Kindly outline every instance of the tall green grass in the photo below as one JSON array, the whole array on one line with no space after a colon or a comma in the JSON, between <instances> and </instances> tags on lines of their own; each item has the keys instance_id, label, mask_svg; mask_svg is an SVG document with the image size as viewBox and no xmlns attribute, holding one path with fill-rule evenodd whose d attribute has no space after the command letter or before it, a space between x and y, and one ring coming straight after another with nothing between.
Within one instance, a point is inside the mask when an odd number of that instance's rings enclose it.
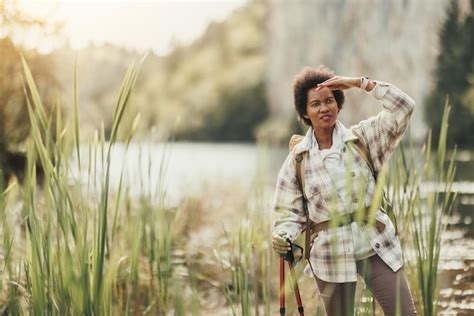
<instances>
[{"instance_id":1,"label":"tall green grass","mask_svg":"<svg viewBox=\"0 0 474 316\"><path fill-rule=\"evenodd\" d=\"M374 224L376 210L382 201L386 191L388 206L392 207L397 219L399 237L405 254L405 268L418 312L422 315L430 316L437 314L437 301L439 290L437 286L438 269L441 246L441 235L446 229L445 217L451 214L455 195L451 190L455 174L455 151L447 161L446 137L448 130L449 107L446 104L444 113L439 143L436 148L432 147L430 134L420 154L412 143L401 144L394 154L390 162L379 175L375 193L374 203L369 212L369 226ZM253 249L264 246L261 237L271 238L269 231L262 227L268 227L269 219L260 212L245 214L241 223L226 234L230 249L225 257L222 251L216 250L216 256L221 263L222 270L230 274L228 283L223 283L223 290L233 315L252 315L252 306L257 305L254 296L256 286L267 287L276 286L269 280L278 276L275 274L267 279L255 279L252 275L252 258L262 262L276 263L276 255L272 252L270 260L256 257ZM356 300L359 313L375 315L380 308L375 305L370 293L366 289L358 294L366 298ZM270 300L273 307L266 310L276 312L278 303L274 294L270 291L266 299ZM437 183L431 190L424 190L431 183ZM337 226L337 215L332 223ZM303 287L302 291L314 291ZM314 302L310 302L310 306L315 306ZM436 154L433 158L433 148ZM254 225L247 225L250 221ZM267 268L266 272L273 270Z\"/></svg>"},{"instance_id":2,"label":"tall green grass","mask_svg":"<svg viewBox=\"0 0 474 316\"><path fill-rule=\"evenodd\" d=\"M27 63L23 60L25 84L31 128L31 137L27 144L28 166L24 183L5 188L6 184L0 183L1 254L0 259L2 295L0 301L0 312L11 315L72 314L99 315L121 314L184 315L199 315L207 303L201 301L204 282L219 288L232 315L271 315L277 311L277 256L270 248L271 226L265 180L268 150L259 147L259 164L254 191L245 210L235 209L238 225L223 228L225 243L215 247L213 260L222 268L215 280L207 280L200 266L203 257L210 261L208 254L189 254L184 251L200 212L198 203L192 207L184 203L172 208L166 206L166 186L164 180L168 163L167 148L160 158L151 156L151 150L143 150L139 160L139 166L153 173L152 160L160 160L158 181L152 184L148 177L140 177L139 196L133 195L126 181L125 164L122 168L118 188L111 190L111 168L114 146L119 144L128 149L140 117L136 118L126 132L120 131L136 80L141 62L131 66L125 76L117 100L110 139L106 141L105 128L98 130L89 144L81 143L78 91L75 79L71 122L63 121L62 106L57 102L54 114L46 113ZM401 145L392 159L384 180L382 175L377 191L380 200L384 185L398 218L399 235L406 253L406 269L419 311L422 315L436 315L437 279L442 233L446 227L443 217L450 213L455 195L450 192L455 173L454 155L447 161L446 137L449 111L447 106L435 155L429 137L421 155L412 145ZM438 190L426 192L422 189L427 181L442 183ZM317 302L305 301L305 306L317 307ZM314 282L311 288L301 287L301 292L314 291ZM365 309L374 311L368 298ZM44 176L37 178L38 168L42 169ZM287 297L293 297L290 288Z\"/></svg>"},{"instance_id":3,"label":"tall green grass","mask_svg":"<svg viewBox=\"0 0 474 316\"><path fill-rule=\"evenodd\" d=\"M264 240L269 237L268 232L270 228L266 225L262 226L265 221L255 222L255 218L251 219L247 217L242 223L233 229L225 232L227 242L225 251L218 248L214 249L214 253L222 268L224 277L221 283L222 289L232 314L235 315L271 315L271 305L272 301L271 292L271 278L275 277L271 271L271 267L273 259L269 254L268 243Z\"/></svg>"},{"instance_id":4,"label":"tall green grass","mask_svg":"<svg viewBox=\"0 0 474 316\"><path fill-rule=\"evenodd\" d=\"M267 149L263 145L258 148L259 153L258 170L254 187L254 196L249 198L248 208L243 211L238 225L229 229L224 227L225 238L226 242L225 249L215 248L214 253L221 266L224 276L221 286L232 315L270 315L274 312L273 299L272 279L276 277L273 273L272 268L274 260L269 244L271 237L271 224L267 216L269 207L265 190L264 180L266 175L265 165Z\"/></svg>"},{"instance_id":5,"label":"tall green grass","mask_svg":"<svg viewBox=\"0 0 474 316\"><path fill-rule=\"evenodd\" d=\"M446 228L447 221L443 221L446 215L451 214L456 194L452 192L452 186L456 171L455 161L456 149L448 161L446 155L447 150L446 145L448 126L448 120L450 108L446 105L443 116L439 140L435 157L431 157L431 137L429 137L426 147L423 148L425 154L426 160L423 168L424 180L435 182L434 192L417 192L422 202L418 206L413 209L414 214L412 227L416 257L416 265L419 290L421 294L420 310L426 315L437 315L438 299L439 290L437 286L438 275L438 271L441 249L441 235Z\"/></svg>"},{"instance_id":6,"label":"tall green grass","mask_svg":"<svg viewBox=\"0 0 474 316\"><path fill-rule=\"evenodd\" d=\"M414 147L413 143L401 144L391 161L386 184L386 191L397 218L400 239L404 252L405 269L419 314L428 316L437 315L437 305L439 290L437 285L439 264L441 248L441 235L446 229L447 222L445 218L451 214L456 196L452 190L456 169L455 159L456 153L455 149L448 161L447 156L448 149L446 145L450 108L446 102L442 121L438 144L433 146L430 132L420 152Z\"/></svg>"},{"instance_id":7,"label":"tall green grass","mask_svg":"<svg viewBox=\"0 0 474 316\"><path fill-rule=\"evenodd\" d=\"M103 315L127 313L135 314L140 310L155 314L163 314L169 311L172 305L170 290L175 277L172 255L179 231L173 232L173 227L180 214L179 210L165 209L165 189L163 183L159 183L156 190L137 199L130 197L128 188L123 183L123 167L118 191L112 193L110 181L113 148L118 141L117 136L139 72L140 62L129 67L121 86L114 114L110 139L106 143L104 128L95 133L94 141L88 146L87 161L81 151L77 91L77 79L74 85L73 119L72 127L62 121L61 106L57 104L55 114L46 113L32 75L25 60L23 60L25 84L31 128L31 136L27 146L28 166L24 183L21 187L15 186L5 189L1 183L0 208L3 258L2 263L2 288L8 287L6 303L1 306L7 314L61 315L68 314ZM16 239L12 214L13 208L7 201L15 199L15 194L21 194L19 203L22 207L20 223L23 228ZM137 117L125 135L124 146L128 148L139 121ZM72 172L71 159L74 155L79 173L75 180ZM44 176L37 180L37 157ZM84 171L88 177L86 186L81 183ZM20 292L23 296L21 302L17 297ZM25 255L21 250L25 246Z\"/></svg>"},{"instance_id":8,"label":"tall green grass","mask_svg":"<svg viewBox=\"0 0 474 316\"><path fill-rule=\"evenodd\" d=\"M100 315L112 313L111 283L106 284L106 260L110 253L106 246L109 234L108 230L110 225L108 220L110 192L110 170L112 149L117 140L117 134L134 85L137 78L140 64L131 66L125 75L114 112L113 125L108 145L103 138L95 145L94 152L99 147L102 153L100 162L103 173L99 189L100 193L97 205L84 200L81 193L82 187L78 187L78 198L68 183L71 169L69 165L72 148L76 149L78 168L82 172L79 145L79 125L76 80L74 90L74 126L72 131L63 126L58 104L55 120L46 114L31 73L25 60L23 59L29 115L31 127L31 140L28 147L29 162L24 197L26 211L27 268L27 276L30 283L31 309L33 314L46 313L50 314L77 313ZM36 176L34 161L36 156L39 158L44 175L41 197L37 197Z\"/></svg>"}]
</instances>

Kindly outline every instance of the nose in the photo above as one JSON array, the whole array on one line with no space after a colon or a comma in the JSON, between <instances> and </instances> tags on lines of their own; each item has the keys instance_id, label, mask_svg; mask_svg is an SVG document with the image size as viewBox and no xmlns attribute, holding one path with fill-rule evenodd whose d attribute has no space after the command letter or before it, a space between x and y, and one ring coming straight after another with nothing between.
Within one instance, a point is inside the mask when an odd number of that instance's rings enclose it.
<instances>
[{"instance_id":1,"label":"nose","mask_svg":"<svg viewBox=\"0 0 474 316\"><path fill-rule=\"evenodd\" d=\"M325 112L329 111L329 105L324 102L320 105L320 112Z\"/></svg>"}]
</instances>

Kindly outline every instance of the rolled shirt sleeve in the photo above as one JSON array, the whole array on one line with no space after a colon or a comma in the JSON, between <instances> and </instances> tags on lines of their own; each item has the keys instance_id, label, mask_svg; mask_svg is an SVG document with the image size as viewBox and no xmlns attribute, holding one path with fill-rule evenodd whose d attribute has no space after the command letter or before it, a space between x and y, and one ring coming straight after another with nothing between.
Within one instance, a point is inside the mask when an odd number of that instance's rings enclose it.
<instances>
[{"instance_id":1,"label":"rolled shirt sleeve","mask_svg":"<svg viewBox=\"0 0 474 316\"><path fill-rule=\"evenodd\" d=\"M290 153L284 163L278 175L273 206L273 211L278 214L273 226L273 234L284 234L293 241L300 235L305 226L306 220L303 205L303 195L300 189L296 176L296 166L294 154Z\"/></svg>"},{"instance_id":2,"label":"rolled shirt sleeve","mask_svg":"<svg viewBox=\"0 0 474 316\"><path fill-rule=\"evenodd\" d=\"M403 136L407 128L415 106L415 101L398 88L388 83L376 81L376 85L372 90L368 92L374 99L381 101L382 110L378 115L362 121L352 128L357 134L363 138L367 145L376 171L380 171L383 165L389 158Z\"/></svg>"}]
</instances>

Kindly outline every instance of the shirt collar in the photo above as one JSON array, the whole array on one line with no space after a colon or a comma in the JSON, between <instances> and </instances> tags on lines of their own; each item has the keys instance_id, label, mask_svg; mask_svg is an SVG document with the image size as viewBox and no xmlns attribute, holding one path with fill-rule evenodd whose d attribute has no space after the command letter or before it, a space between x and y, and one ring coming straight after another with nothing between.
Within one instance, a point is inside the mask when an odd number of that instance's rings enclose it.
<instances>
[{"instance_id":1,"label":"shirt collar","mask_svg":"<svg viewBox=\"0 0 474 316\"><path fill-rule=\"evenodd\" d=\"M341 127L337 124L336 123L332 134L332 145L331 149L340 149L342 146ZM311 148L317 148L319 151L319 145L316 138L314 133L311 133Z\"/></svg>"},{"instance_id":2,"label":"shirt collar","mask_svg":"<svg viewBox=\"0 0 474 316\"><path fill-rule=\"evenodd\" d=\"M314 130L311 126L307 131L304 137L295 147L295 154L299 154L308 151L312 148L312 139L314 134ZM358 138L352 131L352 130L347 128L338 120L336 123L336 128L338 129L338 133L340 133L340 138L342 141L344 143L358 139ZM334 138L334 133L333 136Z\"/></svg>"}]
</instances>

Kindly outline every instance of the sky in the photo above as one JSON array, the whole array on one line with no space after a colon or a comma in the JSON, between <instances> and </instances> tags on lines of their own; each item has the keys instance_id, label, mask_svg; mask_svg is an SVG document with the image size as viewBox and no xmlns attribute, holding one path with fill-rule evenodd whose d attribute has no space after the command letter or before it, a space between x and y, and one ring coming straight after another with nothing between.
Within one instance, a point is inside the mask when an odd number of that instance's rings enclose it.
<instances>
[{"instance_id":1,"label":"sky","mask_svg":"<svg viewBox=\"0 0 474 316\"><path fill-rule=\"evenodd\" d=\"M46 16L51 20L59 20L64 22L63 32L73 48L80 48L86 46L90 43L101 44L106 42L115 44L142 52L152 50L159 55L166 54L172 47L173 43L187 44L204 32L208 24L212 21L220 21L224 19L235 9L245 4L249 0L193 0L143 1L130 0L126 1L116 0L97 0L93 1L85 0L80 1L74 0L20 0L21 7L33 16ZM22 35L28 47L36 47L43 51L48 51L60 45L58 41L47 41L36 34Z\"/></svg>"}]
</instances>

